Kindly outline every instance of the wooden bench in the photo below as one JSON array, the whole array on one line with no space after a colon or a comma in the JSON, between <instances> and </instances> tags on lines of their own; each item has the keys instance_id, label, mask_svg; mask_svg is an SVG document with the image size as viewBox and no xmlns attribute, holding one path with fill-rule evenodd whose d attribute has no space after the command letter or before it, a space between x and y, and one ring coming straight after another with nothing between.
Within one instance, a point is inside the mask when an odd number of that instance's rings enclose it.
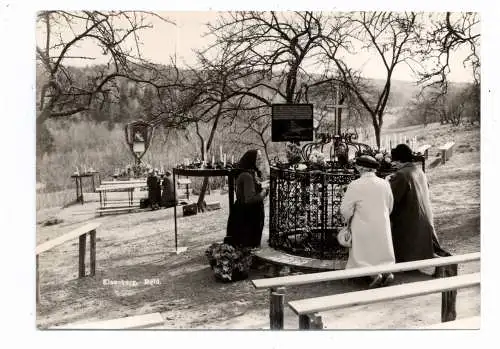
<instances>
[{"instance_id":1,"label":"wooden bench","mask_svg":"<svg viewBox=\"0 0 500 349\"><path fill-rule=\"evenodd\" d=\"M221 206L219 201L215 201L213 202L207 202L206 206L206 210L208 211L212 211L221 209Z\"/></svg>"},{"instance_id":2,"label":"wooden bench","mask_svg":"<svg viewBox=\"0 0 500 349\"><path fill-rule=\"evenodd\" d=\"M106 208L108 200L107 199L107 193L112 192L128 192L128 205L133 207L134 198L133 193L138 189L147 188L147 184L144 182L140 182L138 183L125 183L113 184L101 185L100 187L96 188L96 192L98 192L100 197L100 209Z\"/></svg>"},{"instance_id":3,"label":"wooden bench","mask_svg":"<svg viewBox=\"0 0 500 349\"><path fill-rule=\"evenodd\" d=\"M115 319L83 323L75 323L52 327L49 329L81 329L90 330L101 329L105 330L126 329L137 329L160 328L165 322L160 313L153 313L149 314L126 317Z\"/></svg>"},{"instance_id":4,"label":"wooden bench","mask_svg":"<svg viewBox=\"0 0 500 349\"><path fill-rule=\"evenodd\" d=\"M252 280L253 286L257 289L270 289L270 329L282 329L284 316L285 287L349 279L373 275L380 273L392 273L429 268L433 267L437 268L436 275L444 276L446 266L462 263L466 263L480 260L480 252L460 255L409 262L399 263L391 265L365 267L360 268L330 271L298 275Z\"/></svg>"},{"instance_id":5,"label":"wooden bench","mask_svg":"<svg viewBox=\"0 0 500 349\"><path fill-rule=\"evenodd\" d=\"M426 158L424 159L428 159L428 152L432 145L426 144L419 147L416 152L423 155Z\"/></svg>"},{"instance_id":6,"label":"wooden bench","mask_svg":"<svg viewBox=\"0 0 500 349\"><path fill-rule=\"evenodd\" d=\"M345 293L335 295L311 298L288 302L289 307L299 316L299 329L323 329L321 316L317 313L354 306L372 304L382 302L408 298L442 292L478 286L480 285L480 273L469 274L432 280L422 281L386 287ZM442 303L442 311L445 307L445 300L443 296ZM442 320L446 317L442 315Z\"/></svg>"},{"instance_id":7,"label":"wooden bench","mask_svg":"<svg viewBox=\"0 0 500 349\"><path fill-rule=\"evenodd\" d=\"M52 240L48 241L37 246L35 250L36 256L36 302L39 303L40 299L39 272L39 256L40 254L66 242L74 239L78 237L79 239L79 260L78 277L80 278L85 277L85 265L86 243L86 238L88 234L90 237L90 276L95 276L96 258L96 230L102 224L99 222L93 222L84 225Z\"/></svg>"},{"instance_id":8,"label":"wooden bench","mask_svg":"<svg viewBox=\"0 0 500 349\"><path fill-rule=\"evenodd\" d=\"M101 185L111 185L130 184L139 184L146 183L146 179L130 179L132 180L120 181L122 180L110 181L101 181Z\"/></svg>"},{"instance_id":9,"label":"wooden bench","mask_svg":"<svg viewBox=\"0 0 500 349\"><path fill-rule=\"evenodd\" d=\"M440 150L441 154L442 163L444 164L448 159L452 156L454 147L455 146L455 142L449 142L444 145L438 148Z\"/></svg>"},{"instance_id":10,"label":"wooden bench","mask_svg":"<svg viewBox=\"0 0 500 349\"><path fill-rule=\"evenodd\" d=\"M139 205L135 206L131 206L117 207L112 207L100 208L96 210L97 214L99 214L100 217L104 214L112 214L128 212L129 212L141 209Z\"/></svg>"}]
</instances>

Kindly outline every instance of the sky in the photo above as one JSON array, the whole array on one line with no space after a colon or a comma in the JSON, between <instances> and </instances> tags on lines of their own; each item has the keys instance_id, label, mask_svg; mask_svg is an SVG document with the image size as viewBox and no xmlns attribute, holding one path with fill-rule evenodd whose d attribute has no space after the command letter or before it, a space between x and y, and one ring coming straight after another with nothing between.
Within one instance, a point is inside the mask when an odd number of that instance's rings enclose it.
<instances>
[{"instance_id":1,"label":"sky","mask_svg":"<svg viewBox=\"0 0 500 349\"><path fill-rule=\"evenodd\" d=\"M140 35L142 44L141 51L144 57L158 63L168 64L174 55L179 65L194 65L197 60L192 50L205 48L213 41L204 35L207 31L206 23L215 21L218 15L216 11L171 11L167 12L156 12L161 16L175 22L176 26L165 22L158 18L152 17L149 21L154 28L142 31ZM377 54L362 52L348 58L349 65L355 68L363 68L364 75L369 78L385 78L385 70ZM450 62L451 73L449 75L449 81L465 82L472 82L472 73L469 67L464 67L462 63L467 54L466 50L461 50L454 53ZM415 77L409 67L405 64L399 64L396 68L393 78L398 80L415 81ZM75 56L88 55L96 57L101 56L97 47L93 44L85 43L72 52ZM72 59L71 64L79 66L88 65L90 61ZM43 42L44 34L43 28L37 28L37 42ZM104 62L104 59L96 59L93 63Z\"/></svg>"}]
</instances>

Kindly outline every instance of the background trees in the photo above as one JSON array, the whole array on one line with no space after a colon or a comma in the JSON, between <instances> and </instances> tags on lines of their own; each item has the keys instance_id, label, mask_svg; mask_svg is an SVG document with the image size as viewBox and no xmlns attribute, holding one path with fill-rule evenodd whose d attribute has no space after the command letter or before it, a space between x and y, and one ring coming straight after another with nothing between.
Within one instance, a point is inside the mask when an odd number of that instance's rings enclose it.
<instances>
[{"instance_id":1,"label":"background trees","mask_svg":"<svg viewBox=\"0 0 500 349\"><path fill-rule=\"evenodd\" d=\"M456 124L471 119L480 120L479 19L475 13L352 12L348 13L302 12L241 12L221 13L218 19L207 26L208 36L213 39L213 46L197 50L197 62L190 67L180 67L174 57L164 64L153 63L142 56L140 33L152 29L151 20L156 17L167 23L171 22L152 13L117 11L112 12L84 11L77 12L45 11L37 15L39 37L37 51L37 155L56 149L45 120L90 120L106 124L110 130L132 120L143 119L157 126L164 142L174 138L195 144L184 151L187 156L203 157L203 142L209 151L221 145L239 151L250 146L261 148L270 161L281 151L280 144L270 142L271 108L272 103L314 103L315 129L333 132L333 112L327 105L335 103L337 89L348 106L343 112L342 129L373 128L378 145L385 126L385 117L388 110L393 114L406 107L404 117L409 122L427 123L437 119ZM464 61L473 68L475 84L461 86L457 89L447 81L450 70L449 62L458 49L466 47L470 53ZM428 86L427 91L406 105L418 87L394 80L395 71L410 66L419 77L421 86ZM368 78L374 66L353 65L352 57L363 55L378 63L380 80ZM90 66L77 68L72 63L77 60L89 61ZM96 54L86 51L78 51L80 46L97 48Z\"/></svg>"}]
</instances>

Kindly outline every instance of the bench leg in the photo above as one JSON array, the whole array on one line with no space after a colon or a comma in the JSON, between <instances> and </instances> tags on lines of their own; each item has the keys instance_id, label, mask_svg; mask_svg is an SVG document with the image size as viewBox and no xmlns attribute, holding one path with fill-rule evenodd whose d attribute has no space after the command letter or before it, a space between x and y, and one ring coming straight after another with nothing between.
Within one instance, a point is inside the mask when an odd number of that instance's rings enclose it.
<instances>
[{"instance_id":1,"label":"bench leg","mask_svg":"<svg viewBox=\"0 0 500 349\"><path fill-rule=\"evenodd\" d=\"M323 324L321 316L317 314L313 314L311 319L311 317L310 316L311 322L311 329L323 330Z\"/></svg>"},{"instance_id":2,"label":"bench leg","mask_svg":"<svg viewBox=\"0 0 500 349\"><path fill-rule=\"evenodd\" d=\"M39 276L39 255L36 255L36 304L38 305L40 301L40 293Z\"/></svg>"},{"instance_id":3,"label":"bench leg","mask_svg":"<svg viewBox=\"0 0 500 349\"><path fill-rule=\"evenodd\" d=\"M321 316L316 313L314 314L307 314L299 315L299 329L302 330L319 329L323 329L323 324Z\"/></svg>"},{"instance_id":4,"label":"bench leg","mask_svg":"<svg viewBox=\"0 0 500 349\"><path fill-rule=\"evenodd\" d=\"M442 292L441 317L441 322L455 321L456 317L456 302L457 290L448 291ZM436 273L438 277L443 278L454 276L458 275L458 264L453 265L445 266L437 268Z\"/></svg>"},{"instance_id":5,"label":"bench leg","mask_svg":"<svg viewBox=\"0 0 500 349\"><path fill-rule=\"evenodd\" d=\"M283 287L276 288L278 289L271 288L270 293L270 330L282 330L284 327L284 308L285 288Z\"/></svg>"},{"instance_id":6,"label":"bench leg","mask_svg":"<svg viewBox=\"0 0 500 349\"><path fill-rule=\"evenodd\" d=\"M95 276L96 266L96 230L94 230L89 233L90 235L90 276Z\"/></svg>"},{"instance_id":7,"label":"bench leg","mask_svg":"<svg viewBox=\"0 0 500 349\"><path fill-rule=\"evenodd\" d=\"M86 234L82 234L79 238L79 278L81 278L85 276L85 264L86 244Z\"/></svg>"},{"instance_id":8,"label":"bench leg","mask_svg":"<svg viewBox=\"0 0 500 349\"><path fill-rule=\"evenodd\" d=\"M308 315L299 315L299 329L302 330L309 330L310 328L310 320Z\"/></svg>"}]
</instances>

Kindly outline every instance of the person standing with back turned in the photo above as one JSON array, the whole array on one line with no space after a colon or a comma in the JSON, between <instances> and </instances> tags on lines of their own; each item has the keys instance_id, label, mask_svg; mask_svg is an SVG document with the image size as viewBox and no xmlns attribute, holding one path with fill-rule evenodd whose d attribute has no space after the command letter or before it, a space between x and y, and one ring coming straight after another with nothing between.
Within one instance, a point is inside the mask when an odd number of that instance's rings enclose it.
<instances>
[{"instance_id":1,"label":"person standing with back turned","mask_svg":"<svg viewBox=\"0 0 500 349\"><path fill-rule=\"evenodd\" d=\"M435 254L445 256L450 254L441 248L434 228L429 189L427 179L419 164L414 163L411 148L405 144L398 144L391 152L392 161L399 168L389 179L394 199L394 208L391 214L392 231L396 262L406 262L433 258Z\"/></svg>"},{"instance_id":2,"label":"person standing with back turned","mask_svg":"<svg viewBox=\"0 0 500 349\"><path fill-rule=\"evenodd\" d=\"M355 158L355 167L360 174L360 178L351 182L348 186L342 201L340 211L346 221L350 222L352 246L349 251L349 258L345 269L381 265L394 264L395 260L391 233L390 220L389 216L393 206L393 198L390 186L385 180L376 176L375 172L379 165L373 157L366 155ZM370 288L387 284L393 281L395 276L391 273L377 274L370 278Z\"/></svg>"}]
</instances>

